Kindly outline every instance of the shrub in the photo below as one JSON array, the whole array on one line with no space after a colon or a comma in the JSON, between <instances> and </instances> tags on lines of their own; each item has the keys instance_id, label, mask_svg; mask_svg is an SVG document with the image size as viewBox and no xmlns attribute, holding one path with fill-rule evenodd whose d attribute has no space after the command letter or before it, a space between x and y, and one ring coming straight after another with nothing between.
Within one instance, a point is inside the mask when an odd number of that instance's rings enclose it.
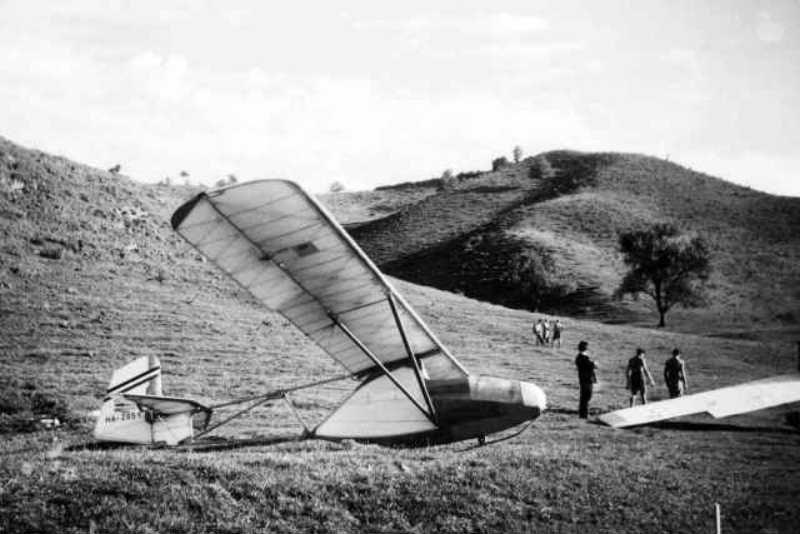
<instances>
[{"instance_id":1,"label":"shrub","mask_svg":"<svg viewBox=\"0 0 800 534\"><path fill-rule=\"evenodd\" d=\"M505 167L508 167L510 164L509 160L504 156L496 158L492 161L492 171L497 171Z\"/></svg>"},{"instance_id":2,"label":"shrub","mask_svg":"<svg viewBox=\"0 0 800 534\"><path fill-rule=\"evenodd\" d=\"M73 425L80 419L73 414L64 398L59 395L47 392L39 391L34 383L5 378L0 381L0 432L29 432L39 429L39 420L43 418L56 418L63 424Z\"/></svg>"}]
</instances>

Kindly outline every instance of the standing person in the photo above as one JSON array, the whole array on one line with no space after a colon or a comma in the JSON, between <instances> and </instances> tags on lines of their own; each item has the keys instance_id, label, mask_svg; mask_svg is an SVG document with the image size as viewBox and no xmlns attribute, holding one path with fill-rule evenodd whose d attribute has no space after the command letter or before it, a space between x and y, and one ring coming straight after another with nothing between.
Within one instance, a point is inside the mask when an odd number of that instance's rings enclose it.
<instances>
[{"instance_id":1,"label":"standing person","mask_svg":"<svg viewBox=\"0 0 800 534\"><path fill-rule=\"evenodd\" d=\"M553 325L553 330L552 345L554 346L558 345L559 349L561 346L561 340L562 326L558 318Z\"/></svg>"},{"instance_id":2,"label":"standing person","mask_svg":"<svg viewBox=\"0 0 800 534\"><path fill-rule=\"evenodd\" d=\"M541 317L533 326L533 332L536 339L536 345L544 345L544 328Z\"/></svg>"},{"instance_id":3,"label":"standing person","mask_svg":"<svg viewBox=\"0 0 800 534\"><path fill-rule=\"evenodd\" d=\"M543 323L543 337L545 346L549 346L551 341L551 324L549 319L545 319Z\"/></svg>"},{"instance_id":4,"label":"standing person","mask_svg":"<svg viewBox=\"0 0 800 534\"><path fill-rule=\"evenodd\" d=\"M597 381L596 374L597 365L588 355L586 352L589 344L585 341L580 341L578 345L578 354L575 361L578 373L580 393L579 408L579 417L585 419L588 417L588 412L589 402L592 396L593 386Z\"/></svg>"},{"instance_id":5,"label":"standing person","mask_svg":"<svg viewBox=\"0 0 800 534\"><path fill-rule=\"evenodd\" d=\"M674 348L672 352L672 357L666 361L664 369L664 379L671 398L681 397L688 388L686 377L685 361L680 357L681 353L678 348Z\"/></svg>"},{"instance_id":6,"label":"standing person","mask_svg":"<svg viewBox=\"0 0 800 534\"><path fill-rule=\"evenodd\" d=\"M641 348L637 348L635 356L629 360L626 372L626 378L627 386L631 393L630 400L630 407L634 405L637 392L640 396L642 404L647 404L646 393L646 387L645 378L649 381L652 386L656 386L645 360L645 351Z\"/></svg>"}]
</instances>

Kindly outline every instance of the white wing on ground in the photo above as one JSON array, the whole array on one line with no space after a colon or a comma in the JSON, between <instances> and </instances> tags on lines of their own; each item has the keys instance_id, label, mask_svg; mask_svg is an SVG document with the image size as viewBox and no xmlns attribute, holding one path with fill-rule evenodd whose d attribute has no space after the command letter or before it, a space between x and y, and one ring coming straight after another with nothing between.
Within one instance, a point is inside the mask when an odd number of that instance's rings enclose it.
<instances>
[{"instance_id":1,"label":"white wing on ground","mask_svg":"<svg viewBox=\"0 0 800 534\"><path fill-rule=\"evenodd\" d=\"M800 401L800 373L776 376L742 384L685 396L673 399L658 401L634 407L607 413L598 417L600 421L610 426L620 428L641 425L691 414L708 413L716 418L720 418L759 410Z\"/></svg>"}]
</instances>

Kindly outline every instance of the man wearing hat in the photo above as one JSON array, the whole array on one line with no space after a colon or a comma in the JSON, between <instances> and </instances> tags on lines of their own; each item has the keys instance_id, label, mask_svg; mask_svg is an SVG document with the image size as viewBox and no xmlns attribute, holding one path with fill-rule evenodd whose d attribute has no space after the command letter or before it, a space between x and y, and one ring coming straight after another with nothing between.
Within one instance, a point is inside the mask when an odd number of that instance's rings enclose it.
<instances>
[{"instance_id":1,"label":"man wearing hat","mask_svg":"<svg viewBox=\"0 0 800 534\"><path fill-rule=\"evenodd\" d=\"M588 343L585 341L580 341L578 345L578 354L575 361L578 373L580 391L579 410L579 417L585 419L588 417L588 408L593 390L593 385L597 382L596 373L597 364L587 355Z\"/></svg>"}]
</instances>

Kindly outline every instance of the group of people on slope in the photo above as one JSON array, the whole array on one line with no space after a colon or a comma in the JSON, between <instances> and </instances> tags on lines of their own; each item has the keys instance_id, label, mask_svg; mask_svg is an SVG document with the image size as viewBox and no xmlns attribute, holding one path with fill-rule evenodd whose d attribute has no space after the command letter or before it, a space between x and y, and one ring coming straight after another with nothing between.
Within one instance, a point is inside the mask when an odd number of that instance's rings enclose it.
<instances>
[{"instance_id":1,"label":"group of people on slope","mask_svg":"<svg viewBox=\"0 0 800 534\"><path fill-rule=\"evenodd\" d=\"M585 340L578 343L578 353L575 362L578 371L579 385L579 417L588 418L588 407L592 396L594 385L597 381L597 363L587 354L588 344ZM646 405L647 399L647 381L654 387L655 382L647 366L645 358L645 351L641 348L637 348L635 356L629 359L626 369L626 385L630 393L630 406L634 406L636 395L640 396L641 402ZM675 348L672 352L672 356L666 362L664 368L664 380L671 398L680 397L687 389L687 381L685 363L681 357L680 349Z\"/></svg>"},{"instance_id":2,"label":"group of people on slope","mask_svg":"<svg viewBox=\"0 0 800 534\"><path fill-rule=\"evenodd\" d=\"M533 332L536 345L547 346L561 346L561 341L563 326L560 320L552 320L539 318L533 325Z\"/></svg>"}]
</instances>

